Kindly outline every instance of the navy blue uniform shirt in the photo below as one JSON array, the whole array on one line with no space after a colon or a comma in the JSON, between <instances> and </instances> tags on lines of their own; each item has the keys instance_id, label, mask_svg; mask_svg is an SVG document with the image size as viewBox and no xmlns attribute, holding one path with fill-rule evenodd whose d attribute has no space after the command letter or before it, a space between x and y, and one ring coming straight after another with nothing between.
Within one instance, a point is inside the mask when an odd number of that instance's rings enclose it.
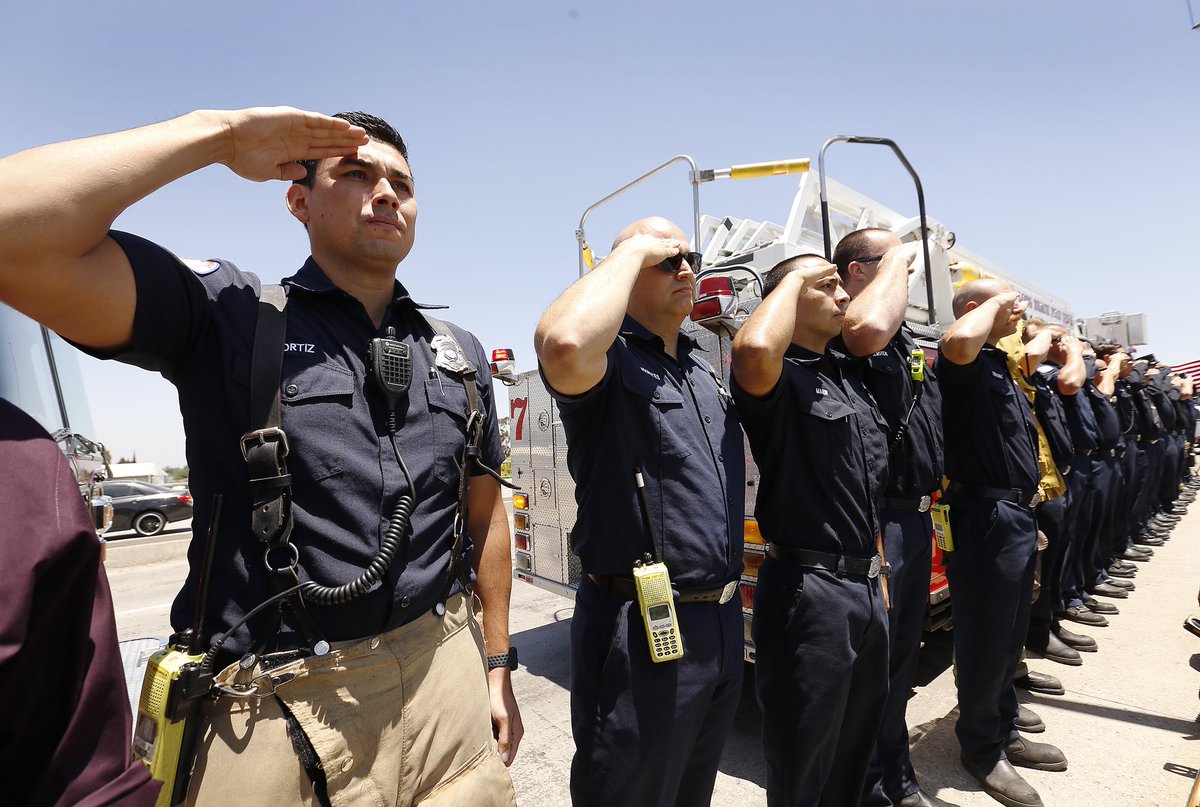
<instances>
[{"instance_id":1,"label":"navy blue uniform shirt","mask_svg":"<svg viewBox=\"0 0 1200 807\"><path fill-rule=\"evenodd\" d=\"M1155 376L1149 378L1146 388L1150 401L1155 407L1161 420L1164 434L1175 432L1175 413L1167 392L1171 389L1166 373L1161 372Z\"/></svg>"},{"instance_id":2,"label":"navy blue uniform shirt","mask_svg":"<svg viewBox=\"0 0 1200 807\"><path fill-rule=\"evenodd\" d=\"M1151 401L1144 385L1144 381L1135 381L1131 382L1127 379L1127 387L1138 415L1138 428L1137 437L1140 442L1153 442L1160 438L1163 433L1162 422L1157 410Z\"/></svg>"},{"instance_id":3,"label":"navy blue uniform shirt","mask_svg":"<svg viewBox=\"0 0 1200 807\"><path fill-rule=\"evenodd\" d=\"M430 611L450 590L451 534L464 441L466 393L458 378L434 367L428 327L403 286L397 282L381 328L375 328L361 303L334 285L311 258L284 285L288 292L287 332L281 377L282 426L291 445L287 461L293 481L295 527L290 540L299 549L301 577L336 586L354 579L377 555L394 503L406 487L388 439L384 398L367 375L365 359L369 342L390 325L413 348L413 382L406 399L397 403L398 445L416 486L416 506L402 548L380 587L347 605L308 608L329 641L361 638L406 623ZM222 631L269 596L261 544L251 535L247 465L240 452L240 436L249 429L249 391L251 354L257 316L259 279L222 260L185 265L162 247L133 235L111 232L132 263L137 292L132 346L117 359L159 372L177 387L186 435L191 490L195 502L189 576L171 611L174 628L189 627L213 494L225 494L204 632ZM503 459L486 356L480 344L468 332L452 327L467 357L476 367L480 400L488 419L481 447L481 461L496 469ZM243 653L253 642L245 627L228 640L224 649ZM250 621L256 642L270 622L272 608ZM296 646L294 627L286 623L280 646Z\"/></svg>"},{"instance_id":4,"label":"navy blue uniform shirt","mask_svg":"<svg viewBox=\"0 0 1200 807\"><path fill-rule=\"evenodd\" d=\"M1084 387L1084 391L1089 397L1096 420L1100 437L1100 448L1104 450L1111 450L1123 447L1123 438L1118 415L1114 404L1089 380Z\"/></svg>"},{"instance_id":5,"label":"navy blue uniform shirt","mask_svg":"<svg viewBox=\"0 0 1200 807\"><path fill-rule=\"evenodd\" d=\"M1066 411L1056 384L1052 384L1039 369L1029 381L1035 390L1034 409L1038 422L1041 426L1057 468L1064 474L1068 473L1071 459L1075 452L1068 425Z\"/></svg>"},{"instance_id":6,"label":"navy blue uniform shirt","mask_svg":"<svg viewBox=\"0 0 1200 807\"><path fill-rule=\"evenodd\" d=\"M913 380L910 370L910 358L917 345L907 326L902 326L884 349L864 358L847 356L849 364L862 379L886 421L889 456L889 479L886 494L893 497L916 498L930 494L941 486L944 457L941 403L941 390L936 381L936 372L926 363L923 382ZM832 344L837 352L846 353L843 340L839 335ZM907 424L902 438L893 450L892 443L902 424Z\"/></svg>"},{"instance_id":7,"label":"navy blue uniform shirt","mask_svg":"<svg viewBox=\"0 0 1200 807\"><path fill-rule=\"evenodd\" d=\"M1116 384L1117 410L1121 429L1127 440L1136 440L1142 429L1142 417L1136 405L1131 385L1126 380L1118 380Z\"/></svg>"},{"instance_id":8,"label":"navy blue uniform shirt","mask_svg":"<svg viewBox=\"0 0 1200 807\"><path fill-rule=\"evenodd\" d=\"M946 475L953 482L998 488L1017 489L1031 495L1038 490L1037 437L1030 402L1009 372L1005 351L986 344L972 363L961 365L950 362L941 354L936 362L943 394L943 417L946 451Z\"/></svg>"},{"instance_id":9,"label":"navy blue uniform shirt","mask_svg":"<svg viewBox=\"0 0 1200 807\"><path fill-rule=\"evenodd\" d=\"M681 588L712 588L739 577L742 568L745 502L744 442L735 408L692 338L680 332L675 360L665 352L662 340L628 316L607 355L607 372L596 386L580 396L562 396L547 385L556 400L568 447L567 465L576 484L577 520L571 535L572 547L587 574L630 576L634 563L650 550L650 539L636 494L635 468L642 468L649 512L674 586Z\"/></svg>"},{"instance_id":10,"label":"navy blue uniform shirt","mask_svg":"<svg viewBox=\"0 0 1200 807\"><path fill-rule=\"evenodd\" d=\"M1081 390L1071 396L1059 395L1066 417L1072 443L1077 453L1093 451L1099 447L1099 432L1088 396ZM1062 367L1052 363L1045 363L1038 369L1047 381L1057 389L1057 381Z\"/></svg>"},{"instance_id":11,"label":"navy blue uniform shirt","mask_svg":"<svg viewBox=\"0 0 1200 807\"><path fill-rule=\"evenodd\" d=\"M747 394L733 381L733 391L761 478L755 513L762 533L768 542L785 546L859 557L874 556L878 517L888 472L886 424L864 383L853 373L846 371L847 358L832 349L821 355L792 344L786 354L781 378L770 393L760 398Z\"/></svg>"}]
</instances>

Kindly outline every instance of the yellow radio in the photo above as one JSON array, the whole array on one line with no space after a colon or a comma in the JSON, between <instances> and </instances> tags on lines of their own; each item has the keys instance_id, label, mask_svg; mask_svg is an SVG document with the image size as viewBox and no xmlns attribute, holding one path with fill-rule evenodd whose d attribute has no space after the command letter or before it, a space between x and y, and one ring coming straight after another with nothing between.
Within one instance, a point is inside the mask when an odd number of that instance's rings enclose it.
<instances>
[{"instance_id":1,"label":"yellow radio","mask_svg":"<svg viewBox=\"0 0 1200 807\"><path fill-rule=\"evenodd\" d=\"M639 605L646 631L652 662L659 663L679 659L684 654L674 605L674 601L667 568L661 561L636 565L633 574Z\"/></svg>"},{"instance_id":2,"label":"yellow radio","mask_svg":"<svg viewBox=\"0 0 1200 807\"><path fill-rule=\"evenodd\" d=\"M179 769L185 734L192 705L184 696L186 681L203 659L203 654L191 654L174 645L169 645L153 655L148 662L143 683L133 741L133 755L147 765L153 778L163 783L156 806L163 807L176 803L172 798Z\"/></svg>"}]
</instances>

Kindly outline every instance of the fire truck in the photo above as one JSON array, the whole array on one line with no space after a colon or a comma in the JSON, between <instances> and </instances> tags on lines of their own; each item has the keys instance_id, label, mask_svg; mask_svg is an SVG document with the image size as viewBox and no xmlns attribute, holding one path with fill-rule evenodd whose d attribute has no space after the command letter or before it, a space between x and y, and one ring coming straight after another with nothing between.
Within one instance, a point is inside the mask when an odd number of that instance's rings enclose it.
<instances>
[{"instance_id":1,"label":"fire truck","mask_svg":"<svg viewBox=\"0 0 1200 807\"><path fill-rule=\"evenodd\" d=\"M922 267L910 276L907 321L931 362L936 355L939 336L952 321L951 302L956 286L979 277L1002 277L1030 302L1030 311L1047 321L1076 327L1070 305L958 245L954 233L926 214L919 177L894 142L883 138L835 137L821 148L817 172L812 172L809 158L701 170L690 156L678 155L624 185L585 209L577 230L580 277L598 262L584 231L590 213L675 165L687 165L693 204L693 249L702 254L694 308L683 329L699 341L717 372L729 383L732 337L761 300L762 274L784 259L806 253L831 254L832 246L847 232L868 227L891 229L902 241L924 240ZM571 551L576 512L575 486L566 464L567 446L556 406L537 370L516 373L512 350L493 351L492 375L509 386L511 479L519 489L514 495L514 577L528 583L572 598L581 578L580 559ZM839 142L889 147L909 172L917 191L917 215L899 213L848 187L825 177L825 151ZM783 222L701 213L700 190L704 184L723 179L739 180L798 174L801 178ZM767 548L753 515L760 475L747 445L744 569L739 587L745 620L745 659L755 660L749 626L756 578ZM948 629L952 623L950 595L941 552L934 542L925 629Z\"/></svg>"}]
</instances>

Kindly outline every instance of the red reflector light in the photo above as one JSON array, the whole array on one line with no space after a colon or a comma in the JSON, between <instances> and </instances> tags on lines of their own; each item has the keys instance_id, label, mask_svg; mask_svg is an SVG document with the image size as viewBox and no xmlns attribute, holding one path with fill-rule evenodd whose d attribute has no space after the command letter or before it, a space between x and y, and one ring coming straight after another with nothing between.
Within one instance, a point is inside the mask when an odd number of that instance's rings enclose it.
<instances>
[{"instance_id":1,"label":"red reflector light","mask_svg":"<svg viewBox=\"0 0 1200 807\"><path fill-rule=\"evenodd\" d=\"M690 316L693 321L698 321L710 319L721 315L723 307L720 300L715 298L709 298L697 302L694 306Z\"/></svg>"},{"instance_id":2,"label":"red reflector light","mask_svg":"<svg viewBox=\"0 0 1200 807\"><path fill-rule=\"evenodd\" d=\"M727 276L711 276L700 279L697 296L702 297L712 295L733 296L735 293L732 279Z\"/></svg>"},{"instance_id":3,"label":"red reflector light","mask_svg":"<svg viewBox=\"0 0 1200 807\"><path fill-rule=\"evenodd\" d=\"M517 549L525 551L529 551L529 537L530 536L518 533L514 537L514 542Z\"/></svg>"},{"instance_id":4,"label":"red reflector light","mask_svg":"<svg viewBox=\"0 0 1200 807\"><path fill-rule=\"evenodd\" d=\"M739 592L741 596L742 606L744 610L752 610L753 606L755 586L749 583L744 582L739 584Z\"/></svg>"},{"instance_id":5,"label":"red reflector light","mask_svg":"<svg viewBox=\"0 0 1200 807\"><path fill-rule=\"evenodd\" d=\"M491 356L491 361L494 362L515 360L512 349L493 349Z\"/></svg>"},{"instance_id":6,"label":"red reflector light","mask_svg":"<svg viewBox=\"0 0 1200 807\"><path fill-rule=\"evenodd\" d=\"M192 504L192 497L186 494L185 495L181 495L177 497L177 501L187 504Z\"/></svg>"}]
</instances>

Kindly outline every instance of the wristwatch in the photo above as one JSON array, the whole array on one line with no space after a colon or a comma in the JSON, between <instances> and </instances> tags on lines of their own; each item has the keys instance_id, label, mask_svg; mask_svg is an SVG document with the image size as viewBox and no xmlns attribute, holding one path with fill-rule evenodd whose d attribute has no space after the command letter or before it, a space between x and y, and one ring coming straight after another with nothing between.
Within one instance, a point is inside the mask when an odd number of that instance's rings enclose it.
<instances>
[{"instance_id":1,"label":"wristwatch","mask_svg":"<svg viewBox=\"0 0 1200 807\"><path fill-rule=\"evenodd\" d=\"M508 651L500 654L490 655L486 658L488 671L499 668L507 668L510 670L516 670L518 665L518 656L516 647L511 647Z\"/></svg>"}]
</instances>

